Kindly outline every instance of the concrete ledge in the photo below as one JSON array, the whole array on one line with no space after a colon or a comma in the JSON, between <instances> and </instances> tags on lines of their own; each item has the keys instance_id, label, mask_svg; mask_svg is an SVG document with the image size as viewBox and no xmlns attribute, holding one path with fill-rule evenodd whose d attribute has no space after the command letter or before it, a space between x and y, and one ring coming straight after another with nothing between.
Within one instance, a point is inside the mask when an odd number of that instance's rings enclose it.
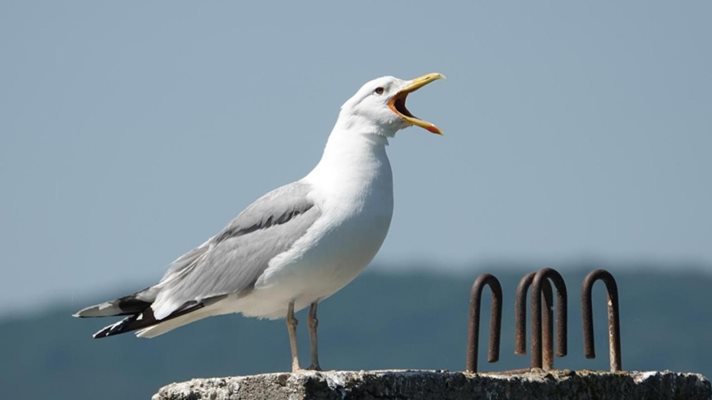
<instances>
[{"instance_id":1,"label":"concrete ledge","mask_svg":"<svg viewBox=\"0 0 712 400\"><path fill-rule=\"evenodd\" d=\"M189 400L208 399L212 400L275 399L450 399L484 399L493 400L516 399L545 399L600 400L604 399L687 400L712 400L712 387L707 379L699 374L666 372L623 372L619 373L560 370L544 372L538 370L475 374L456 372L424 370L385 370L381 371L339 371L287 373L276 373L237 377L199 379L167 385L153 396L152 400Z\"/></svg>"}]
</instances>

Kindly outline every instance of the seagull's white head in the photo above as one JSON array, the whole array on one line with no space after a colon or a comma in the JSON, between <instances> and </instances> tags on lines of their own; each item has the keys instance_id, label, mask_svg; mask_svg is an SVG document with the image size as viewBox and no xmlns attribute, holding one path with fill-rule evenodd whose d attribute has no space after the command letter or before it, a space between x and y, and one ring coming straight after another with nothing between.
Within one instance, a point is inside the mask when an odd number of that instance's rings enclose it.
<instances>
[{"instance_id":1,"label":"seagull's white head","mask_svg":"<svg viewBox=\"0 0 712 400\"><path fill-rule=\"evenodd\" d=\"M432 133L442 135L441 129L431 123L416 117L406 108L406 99L409 93L413 92L433 81L444 78L441 73L431 73L411 80L403 80L390 76L380 77L366 83L348 100L342 105L340 118L347 124L362 126L373 132L390 138L399 130L412 125L420 126Z\"/></svg>"}]
</instances>

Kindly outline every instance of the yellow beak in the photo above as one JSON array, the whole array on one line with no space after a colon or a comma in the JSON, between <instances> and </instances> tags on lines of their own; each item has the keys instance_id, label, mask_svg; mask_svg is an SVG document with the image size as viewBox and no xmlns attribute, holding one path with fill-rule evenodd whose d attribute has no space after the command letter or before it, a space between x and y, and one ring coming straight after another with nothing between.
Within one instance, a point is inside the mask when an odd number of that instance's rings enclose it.
<instances>
[{"instance_id":1,"label":"yellow beak","mask_svg":"<svg viewBox=\"0 0 712 400\"><path fill-rule=\"evenodd\" d=\"M436 73L431 73L419 77L409 81L407 85L387 101L390 109L408 123L419 126L435 134L442 135L442 131L435 125L431 123L416 117L406 108L405 103L408 94L436 80L445 78L444 74Z\"/></svg>"}]
</instances>

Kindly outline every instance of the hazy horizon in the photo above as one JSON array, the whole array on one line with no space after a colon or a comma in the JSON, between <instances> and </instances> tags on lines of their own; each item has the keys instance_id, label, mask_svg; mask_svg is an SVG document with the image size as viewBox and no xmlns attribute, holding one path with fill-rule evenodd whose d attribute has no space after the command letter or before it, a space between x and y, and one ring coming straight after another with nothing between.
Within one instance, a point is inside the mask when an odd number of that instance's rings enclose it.
<instances>
[{"instance_id":1,"label":"hazy horizon","mask_svg":"<svg viewBox=\"0 0 712 400\"><path fill-rule=\"evenodd\" d=\"M579 259L566 262L554 263L539 262L535 260L507 260L485 261L478 263L465 264L454 267L450 266L437 265L423 261L386 264L376 263L370 264L362 274L391 276L396 275L415 276L428 275L459 278L464 281L474 280L481 273L491 273L497 276L508 275L514 272L523 274L545 267L552 267L560 272L569 285L574 285L569 289L577 290L578 282L567 281L570 274L578 274L598 268L608 269L614 276L635 272L664 275L677 275L700 274L707 277L712 277L712 266L700 263L685 262L654 263L644 260L618 262L588 259ZM96 302L113 299L125 295L154 283L160 278L159 274L154 277L123 280L89 288L80 292L57 294L52 297L39 297L31 301L20 304L0 304L0 320L28 317L32 318L59 309L71 308L75 311Z\"/></svg>"}]
</instances>

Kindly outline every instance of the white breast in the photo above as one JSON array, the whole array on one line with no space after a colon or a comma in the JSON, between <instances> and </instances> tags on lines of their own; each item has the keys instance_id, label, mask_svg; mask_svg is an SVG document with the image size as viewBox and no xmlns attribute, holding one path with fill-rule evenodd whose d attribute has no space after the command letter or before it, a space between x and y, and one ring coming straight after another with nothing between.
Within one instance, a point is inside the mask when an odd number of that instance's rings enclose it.
<instances>
[{"instance_id":1,"label":"white breast","mask_svg":"<svg viewBox=\"0 0 712 400\"><path fill-rule=\"evenodd\" d=\"M356 277L374 257L386 237L393 211L392 173L385 149L386 139L381 137L368 138L347 136L334 138L333 132L321 161L304 180L313 186L314 190L310 195L322 212L321 216L302 238L295 242L292 248L271 260L268 269L260 276L252 293L237 300L236 308L245 315L272 318L285 317L289 301L295 300L295 310L301 309L336 292Z\"/></svg>"}]
</instances>

